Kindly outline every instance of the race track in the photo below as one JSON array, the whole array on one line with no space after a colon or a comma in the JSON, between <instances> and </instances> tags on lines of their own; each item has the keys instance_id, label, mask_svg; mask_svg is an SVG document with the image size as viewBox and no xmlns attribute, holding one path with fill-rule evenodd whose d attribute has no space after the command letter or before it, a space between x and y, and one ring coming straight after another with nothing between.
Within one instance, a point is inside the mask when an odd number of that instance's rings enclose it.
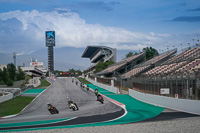
<instances>
[{"instance_id":1,"label":"race track","mask_svg":"<svg viewBox=\"0 0 200 133\"><path fill-rule=\"evenodd\" d=\"M101 102L96 101L96 97L93 92L87 90L82 88L81 87L76 85L74 81L72 84L72 79L70 78L58 78L54 80L50 79L48 80L53 84L40 95L29 105L19 114L15 117L4 119L0 119L0 124L5 123L9 123L28 122L48 120L67 118L74 118L71 120L67 120L67 122L61 123L60 121L60 125L69 125L95 122L106 121L117 118L124 114L124 110L120 107L112 103L105 99L104 104L99 103ZM52 104L59 110L59 114L51 115L47 109L47 103L51 103ZM68 99L70 99L74 101L78 106L79 107L79 111L73 111L69 109L68 104ZM31 128L32 124L28 126L23 126L0 128L0 130L12 129ZM38 127L55 126L55 122L54 125L50 124L41 125L37 125Z\"/></svg>"}]
</instances>

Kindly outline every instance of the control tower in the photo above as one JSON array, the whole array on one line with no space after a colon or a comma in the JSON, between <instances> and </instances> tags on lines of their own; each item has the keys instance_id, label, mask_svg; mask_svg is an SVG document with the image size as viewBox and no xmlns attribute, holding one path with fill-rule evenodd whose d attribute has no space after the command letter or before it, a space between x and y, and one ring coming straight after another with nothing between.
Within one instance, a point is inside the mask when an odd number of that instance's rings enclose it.
<instances>
[{"instance_id":1,"label":"control tower","mask_svg":"<svg viewBox=\"0 0 200 133\"><path fill-rule=\"evenodd\" d=\"M53 48L55 45L55 31L46 31L45 33L46 43L46 47L48 47L48 67L49 75L51 75L54 70L54 61L53 52Z\"/></svg>"}]
</instances>

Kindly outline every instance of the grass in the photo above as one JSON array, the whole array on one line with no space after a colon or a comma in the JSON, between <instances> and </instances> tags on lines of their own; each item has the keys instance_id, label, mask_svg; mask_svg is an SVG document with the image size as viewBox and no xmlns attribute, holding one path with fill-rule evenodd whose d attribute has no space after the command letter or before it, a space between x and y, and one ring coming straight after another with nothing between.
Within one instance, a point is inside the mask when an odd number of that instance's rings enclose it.
<instances>
[{"instance_id":1,"label":"grass","mask_svg":"<svg viewBox=\"0 0 200 133\"><path fill-rule=\"evenodd\" d=\"M0 103L0 117L11 115L17 114L31 102L34 98L34 97L19 96L17 97L12 99L8 101L6 101L2 103Z\"/></svg>"},{"instance_id":2,"label":"grass","mask_svg":"<svg viewBox=\"0 0 200 133\"><path fill-rule=\"evenodd\" d=\"M85 84L92 84L86 80L87 79L81 78L80 77L76 79L80 80L79 81Z\"/></svg>"},{"instance_id":3,"label":"grass","mask_svg":"<svg viewBox=\"0 0 200 133\"><path fill-rule=\"evenodd\" d=\"M44 79L40 79L41 83L42 84L34 89L41 88L45 88L51 85L48 81Z\"/></svg>"}]
</instances>

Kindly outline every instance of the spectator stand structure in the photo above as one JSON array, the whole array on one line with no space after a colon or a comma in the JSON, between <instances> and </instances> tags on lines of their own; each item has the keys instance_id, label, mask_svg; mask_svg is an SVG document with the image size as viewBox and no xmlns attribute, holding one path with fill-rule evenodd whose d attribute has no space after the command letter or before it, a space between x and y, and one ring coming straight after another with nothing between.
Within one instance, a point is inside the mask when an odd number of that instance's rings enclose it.
<instances>
[{"instance_id":1,"label":"spectator stand structure","mask_svg":"<svg viewBox=\"0 0 200 133\"><path fill-rule=\"evenodd\" d=\"M91 62L92 63L94 63L87 69L86 70L87 73L92 73L93 71L96 67L97 63L101 60L103 60L105 62L109 60L114 61L112 62L116 62L116 49L105 46L87 46L85 50L82 55L82 58L89 58Z\"/></svg>"},{"instance_id":2,"label":"spectator stand structure","mask_svg":"<svg viewBox=\"0 0 200 133\"><path fill-rule=\"evenodd\" d=\"M182 52L174 56L168 60L148 71L144 73L139 76L132 79L133 83L133 88L139 91L152 94L161 95L161 89L168 89L170 93L166 94L163 94L166 96L179 98L188 99L200 99L200 68L200 48L199 46L195 46L193 47L189 47L187 48Z\"/></svg>"},{"instance_id":3,"label":"spectator stand structure","mask_svg":"<svg viewBox=\"0 0 200 133\"><path fill-rule=\"evenodd\" d=\"M125 73L129 71L133 68L134 68L134 64L135 65L139 62L140 62L143 57L144 59L145 53L141 52L143 53L138 54L122 60L119 62L110 66L106 69L96 74L99 76L105 75L103 76L108 77L118 77Z\"/></svg>"},{"instance_id":4,"label":"spectator stand structure","mask_svg":"<svg viewBox=\"0 0 200 133\"><path fill-rule=\"evenodd\" d=\"M156 56L151 59L147 61L134 66L134 68L130 71L126 73L121 76L122 80L122 85L120 86L126 86L124 87L132 88L133 86L132 82L133 80L132 78L142 74L143 73L150 70L155 67L162 63L174 55L177 51L177 49L173 49L168 51L164 53L163 53L158 56Z\"/></svg>"}]
</instances>

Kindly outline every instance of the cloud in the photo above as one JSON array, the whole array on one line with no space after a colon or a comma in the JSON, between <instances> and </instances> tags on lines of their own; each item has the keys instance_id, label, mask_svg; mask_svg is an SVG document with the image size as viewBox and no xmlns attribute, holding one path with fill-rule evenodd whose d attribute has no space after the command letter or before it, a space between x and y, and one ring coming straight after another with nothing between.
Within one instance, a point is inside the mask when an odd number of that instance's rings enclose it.
<instances>
[{"instance_id":1,"label":"cloud","mask_svg":"<svg viewBox=\"0 0 200 133\"><path fill-rule=\"evenodd\" d=\"M191 9L186 10L188 11L200 11L200 7L199 8Z\"/></svg>"},{"instance_id":2,"label":"cloud","mask_svg":"<svg viewBox=\"0 0 200 133\"><path fill-rule=\"evenodd\" d=\"M200 16L180 16L182 17L177 17L173 19L172 20L172 21L179 22L200 22Z\"/></svg>"},{"instance_id":3,"label":"cloud","mask_svg":"<svg viewBox=\"0 0 200 133\"><path fill-rule=\"evenodd\" d=\"M163 43L166 44L171 36L167 34L160 34L152 32L148 34L129 31L122 28L105 26L98 24L87 24L85 20L80 17L79 14L72 12L67 9L62 9L60 8L50 12L40 12L36 10L28 11L19 11L21 10L7 12L5 13L0 13L0 52L4 51L21 53L23 51L27 51L26 53L40 49L45 47L45 31L50 30L54 30L56 34L56 47L60 48L63 47L73 47L84 48L89 45L103 45L112 47L117 49L137 50L141 49L147 46L157 47L157 46L161 47Z\"/></svg>"}]
</instances>

